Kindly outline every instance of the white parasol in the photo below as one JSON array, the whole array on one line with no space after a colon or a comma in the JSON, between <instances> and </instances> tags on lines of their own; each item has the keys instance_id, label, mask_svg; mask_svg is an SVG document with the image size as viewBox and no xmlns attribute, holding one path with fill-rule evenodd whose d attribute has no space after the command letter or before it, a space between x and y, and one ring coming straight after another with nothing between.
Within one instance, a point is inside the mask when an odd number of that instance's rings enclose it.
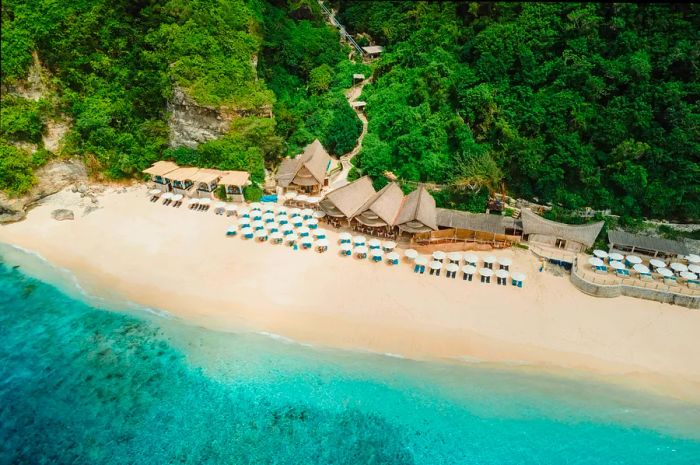
<instances>
[{"instance_id":1,"label":"white parasol","mask_svg":"<svg viewBox=\"0 0 700 465\"><path fill-rule=\"evenodd\" d=\"M416 250L412 249L406 249L404 252L404 254L407 258L412 259L416 259L417 256L418 258L418 253Z\"/></svg>"},{"instance_id":2,"label":"white parasol","mask_svg":"<svg viewBox=\"0 0 700 465\"><path fill-rule=\"evenodd\" d=\"M593 255L601 259L604 259L608 257L608 253L606 251L598 249L597 249L593 251Z\"/></svg>"}]
</instances>

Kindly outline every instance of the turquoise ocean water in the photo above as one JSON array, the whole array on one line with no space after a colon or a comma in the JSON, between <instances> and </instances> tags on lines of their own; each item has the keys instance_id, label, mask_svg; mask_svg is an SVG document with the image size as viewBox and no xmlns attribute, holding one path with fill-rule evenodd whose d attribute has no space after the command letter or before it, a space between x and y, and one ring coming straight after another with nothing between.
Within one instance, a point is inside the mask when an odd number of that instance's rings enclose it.
<instances>
[{"instance_id":1,"label":"turquoise ocean water","mask_svg":"<svg viewBox=\"0 0 700 465\"><path fill-rule=\"evenodd\" d=\"M187 325L174 318L125 303L108 310L102 302L81 295L70 276L33 257L2 246L0 254L0 463L5 464L520 464L700 464L700 407L577 379L532 374L517 368L419 362L384 356L313 348L264 335L219 333ZM23 270L47 279L30 278Z\"/></svg>"}]
</instances>

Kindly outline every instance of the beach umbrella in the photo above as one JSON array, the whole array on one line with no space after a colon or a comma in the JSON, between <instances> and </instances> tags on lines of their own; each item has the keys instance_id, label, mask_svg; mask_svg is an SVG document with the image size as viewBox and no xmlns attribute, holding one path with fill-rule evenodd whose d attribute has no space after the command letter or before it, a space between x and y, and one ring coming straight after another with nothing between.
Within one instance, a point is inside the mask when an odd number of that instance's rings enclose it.
<instances>
[{"instance_id":1,"label":"beach umbrella","mask_svg":"<svg viewBox=\"0 0 700 465\"><path fill-rule=\"evenodd\" d=\"M201 205L209 205L212 203L211 199L207 198L202 198L198 200Z\"/></svg>"},{"instance_id":2,"label":"beach umbrella","mask_svg":"<svg viewBox=\"0 0 700 465\"><path fill-rule=\"evenodd\" d=\"M494 275L494 271L492 269L486 268L480 268L479 270L479 274L482 276L486 277L490 277Z\"/></svg>"},{"instance_id":3,"label":"beach umbrella","mask_svg":"<svg viewBox=\"0 0 700 465\"><path fill-rule=\"evenodd\" d=\"M298 240L298 236L295 234L290 234L285 237L285 240L287 244L287 245L292 246Z\"/></svg>"},{"instance_id":4,"label":"beach umbrella","mask_svg":"<svg viewBox=\"0 0 700 465\"><path fill-rule=\"evenodd\" d=\"M343 243L341 244L340 245L340 251L341 249L343 255L350 255L352 252L352 245L349 243Z\"/></svg>"},{"instance_id":5,"label":"beach umbrella","mask_svg":"<svg viewBox=\"0 0 700 465\"><path fill-rule=\"evenodd\" d=\"M297 195L295 200L298 202L302 202L303 203L307 202L308 198L309 197L305 194L301 194Z\"/></svg>"},{"instance_id":6,"label":"beach umbrella","mask_svg":"<svg viewBox=\"0 0 700 465\"><path fill-rule=\"evenodd\" d=\"M253 221L252 225L255 230L259 230L264 229L264 224L262 221L258 220L254 221Z\"/></svg>"},{"instance_id":7,"label":"beach umbrella","mask_svg":"<svg viewBox=\"0 0 700 465\"><path fill-rule=\"evenodd\" d=\"M237 233L237 227L235 226L231 226L227 229L226 234L228 236L235 236Z\"/></svg>"},{"instance_id":8,"label":"beach umbrella","mask_svg":"<svg viewBox=\"0 0 700 465\"><path fill-rule=\"evenodd\" d=\"M226 203L221 201L217 201L215 205L215 209L225 209L226 205Z\"/></svg>"},{"instance_id":9,"label":"beach umbrella","mask_svg":"<svg viewBox=\"0 0 700 465\"><path fill-rule=\"evenodd\" d=\"M510 274L507 270L501 269L500 269L495 272L495 274L499 281L504 285L505 285L507 281L506 281Z\"/></svg>"},{"instance_id":10,"label":"beach umbrella","mask_svg":"<svg viewBox=\"0 0 700 465\"><path fill-rule=\"evenodd\" d=\"M325 217L326 215L326 213L322 211L318 210L320 211L315 211L313 214L313 218L316 219L320 219Z\"/></svg>"},{"instance_id":11,"label":"beach umbrella","mask_svg":"<svg viewBox=\"0 0 700 465\"><path fill-rule=\"evenodd\" d=\"M281 229L285 236L293 233L294 229L292 225L288 224L283 224L282 226L281 224Z\"/></svg>"},{"instance_id":12,"label":"beach umbrella","mask_svg":"<svg viewBox=\"0 0 700 465\"><path fill-rule=\"evenodd\" d=\"M292 218L292 224L296 227L300 227L303 225L303 221L301 217L299 216L297 216Z\"/></svg>"},{"instance_id":13,"label":"beach umbrella","mask_svg":"<svg viewBox=\"0 0 700 465\"><path fill-rule=\"evenodd\" d=\"M264 215L263 213L262 219L266 222L273 222L275 219L275 215L272 213L265 213Z\"/></svg>"},{"instance_id":14,"label":"beach umbrella","mask_svg":"<svg viewBox=\"0 0 700 465\"><path fill-rule=\"evenodd\" d=\"M301 214L305 220L306 219L311 218L313 215L313 210L309 208L306 208L301 211Z\"/></svg>"},{"instance_id":15,"label":"beach umbrella","mask_svg":"<svg viewBox=\"0 0 700 465\"><path fill-rule=\"evenodd\" d=\"M359 235L353 237L353 242L355 246L364 246L366 242L366 238L363 236Z\"/></svg>"},{"instance_id":16,"label":"beach umbrella","mask_svg":"<svg viewBox=\"0 0 700 465\"><path fill-rule=\"evenodd\" d=\"M266 223L265 225L266 229L271 233L280 231L279 230L279 226L275 223Z\"/></svg>"},{"instance_id":17,"label":"beach umbrella","mask_svg":"<svg viewBox=\"0 0 700 465\"><path fill-rule=\"evenodd\" d=\"M278 216L278 221L280 225L284 225L289 223L288 219L285 215L282 215Z\"/></svg>"},{"instance_id":18,"label":"beach umbrella","mask_svg":"<svg viewBox=\"0 0 700 465\"><path fill-rule=\"evenodd\" d=\"M650 274L650 271L648 267L640 263L632 265L633 270L640 274Z\"/></svg>"},{"instance_id":19,"label":"beach umbrella","mask_svg":"<svg viewBox=\"0 0 700 465\"><path fill-rule=\"evenodd\" d=\"M310 229L307 227L300 227L298 230L298 235L299 233L300 237L308 237L310 233Z\"/></svg>"},{"instance_id":20,"label":"beach umbrella","mask_svg":"<svg viewBox=\"0 0 700 465\"><path fill-rule=\"evenodd\" d=\"M462 254L458 252L451 252L447 254L447 258L452 262L459 263L462 259Z\"/></svg>"},{"instance_id":21,"label":"beach umbrella","mask_svg":"<svg viewBox=\"0 0 700 465\"><path fill-rule=\"evenodd\" d=\"M386 257L387 259L390 263L395 265L399 263L398 262L400 258L399 254L395 252L389 252Z\"/></svg>"},{"instance_id":22,"label":"beach umbrella","mask_svg":"<svg viewBox=\"0 0 700 465\"><path fill-rule=\"evenodd\" d=\"M284 195L285 199L290 200L292 200L296 198L297 196L297 192L293 191L289 191Z\"/></svg>"},{"instance_id":23,"label":"beach umbrella","mask_svg":"<svg viewBox=\"0 0 700 465\"><path fill-rule=\"evenodd\" d=\"M368 251L367 247L363 246L360 246L355 248L355 252L358 257L359 258L363 258L367 255Z\"/></svg>"},{"instance_id":24,"label":"beach umbrella","mask_svg":"<svg viewBox=\"0 0 700 465\"><path fill-rule=\"evenodd\" d=\"M444 259L446 255L446 253L442 251L434 251L432 254L432 258L436 261L440 261Z\"/></svg>"},{"instance_id":25,"label":"beach umbrella","mask_svg":"<svg viewBox=\"0 0 700 465\"><path fill-rule=\"evenodd\" d=\"M345 232L341 232L339 235L339 239L341 243L350 243L352 240L352 235L349 233Z\"/></svg>"},{"instance_id":26,"label":"beach umbrella","mask_svg":"<svg viewBox=\"0 0 700 465\"><path fill-rule=\"evenodd\" d=\"M601 259L597 257L589 257L588 262L591 266L596 267L600 267L605 265L602 259ZM615 263L620 263L618 262L617 262Z\"/></svg>"},{"instance_id":27,"label":"beach umbrella","mask_svg":"<svg viewBox=\"0 0 700 465\"><path fill-rule=\"evenodd\" d=\"M232 204L227 204L225 208L227 215L228 216L232 214L237 212L238 208L236 205Z\"/></svg>"},{"instance_id":28,"label":"beach umbrella","mask_svg":"<svg viewBox=\"0 0 700 465\"><path fill-rule=\"evenodd\" d=\"M164 200L168 200L172 199L173 195L172 193L168 192L161 194L161 198Z\"/></svg>"},{"instance_id":29,"label":"beach umbrella","mask_svg":"<svg viewBox=\"0 0 700 465\"><path fill-rule=\"evenodd\" d=\"M303 248L310 248L313 244L313 240L312 238L307 236L308 237L302 237L301 240L301 244Z\"/></svg>"},{"instance_id":30,"label":"beach umbrella","mask_svg":"<svg viewBox=\"0 0 700 465\"><path fill-rule=\"evenodd\" d=\"M248 208L244 207L239 210L239 216L246 218L250 216L250 211Z\"/></svg>"},{"instance_id":31,"label":"beach umbrella","mask_svg":"<svg viewBox=\"0 0 700 465\"><path fill-rule=\"evenodd\" d=\"M618 261L611 261L609 264L611 268L615 269L616 270L625 270L626 268L624 264L622 262Z\"/></svg>"},{"instance_id":32,"label":"beach umbrella","mask_svg":"<svg viewBox=\"0 0 700 465\"><path fill-rule=\"evenodd\" d=\"M259 210L252 210L250 216L255 220L262 220L262 212Z\"/></svg>"},{"instance_id":33,"label":"beach umbrella","mask_svg":"<svg viewBox=\"0 0 700 465\"><path fill-rule=\"evenodd\" d=\"M240 218L238 221L239 226L245 227L250 225L250 218Z\"/></svg>"},{"instance_id":34,"label":"beach umbrella","mask_svg":"<svg viewBox=\"0 0 700 465\"><path fill-rule=\"evenodd\" d=\"M669 266L673 271L677 272L681 272L688 271L687 265L675 262L669 265Z\"/></svg>"},{"instance_id":35,"label":"beach umbrella","mask_svg":"<svg viewBox=\"0 0 700 465\"><path fill-rule=\"evenodd\" d=\"M454 263L451 263L446 265L446 271L456 273L458 270L459 272L459 265L458 265Z\"/></svg>"},{"instance_id":36,"label":"beach umbrella","mask_svg":"<svg viewBox=\"0 0 700 465\"><path fill-rule=\"evenodd\" d=\"M288 211L288 215L293 217L296 216L300 216L301 214L301 210L298 208L293 208Z\"/></svg>"},{"instance_id":37,"label":"beach umbrella","mask_svg":"<svg viewBox=\"0 0 700 465\"><path fill-rule=\"evenodd\" d=\"M506 257L501 257L498 259L498 263L503 267L509 267L512 265L512 261L510 258Z\"/></svg>"},{"instance_id":38,"label":"beach umbrella","mask_svg":"<svg viewBox=\"0 0 700 465\"><path fill-rule=\"evenodd\" d=\"M416 250L412 249L406 249L404 252L404 256L410 259L411 259L415 260L418 256L418 252Z\"/></svg>"},{"instance_id":39,"label":"beach umbrella","mask_svg":"<svg viewBox=\"0 0 700 465\"><path fill-rule=\"evenodd\" d=\"M270 237L272 239L273 243L281 243L284 238L284 236L282 233L278 232L275 232L271 234Z\"/></svg>"},{"instance_id":40,"label":"beach umbrella","mask_svg":"<svg viewBox=\"0 0 700 465\"><path fill-rule=\"evenodd\" d=\"M477 263L479 259L477 255L472 253L471 253L464 255L464 261L467 263L474 265Z\"/></svg>"},{"instance_id":41,"label":"beach umbrella","mask_svg":"<svg viewBox=\"0 0 700 465\"><path fill-rule=\"evenodd\" d=\"M426 266L428 262L427 258L422 256L419 256L415 258L415 264L421 266Z\"/></svg>"},{"instance_id":42,"label":"beach umbrella","mask_svg":"<svg viewBox=\"0 0 700 465\"><path fill-rule=\"evenodd\" d=\"M626 260L629 263L633 265L636 264L640 264L642 263L642 259L638 256L634 255L627 255Z\"/></svg>"},{"instance_id":43,"label":"beach umbrella","mask_svg":"<svg viewBox=\"0 0 700 465\"><path fill-rule=\"evenodd\" d=\"M514 286L521 287L523 283L526 278L526 276L524 273L516 272L514 273L513 273L511 277L512 279L512 283Z\"/></svg>"},{"instance_id":44,"label":"beach umbrella","mask_svg":"<svg viewBox=\"0 0 700 465\"><path fill-rule=\"evenodd\" d=\"M381 241L380 241L377 239L371 239L368 244L370 249L377 249L381 248Z\"/></svg>"},{"instance_id":45,"label":"beach umbrella","mask_svg":"<svg viewBox=\"0 0 700 465\"><path fill-rule=\"evenodd\" d=\"M697 280L697 275L688 271L684 271L680 273L680 275L681 277L687 280Z\"/></svg>"},{"instance_id":46,"label":"beach umbrella","mask_svg":"<svg viewBox=\"0 0 700 465\"><path fill-rule=\"evenodd\" d=\"M315 247L319 252L323 252L327 250L328 248L328 241L325 239L316 240Z\"/></svg>"},{"instance_id":47,"label":"beach umbrella","mask_svg":"<svg viewBox=\"0 0 700 465\"><path fill-rule=\"evenodd\" d=\"M665 278L674 276L673 275L673 272L667 268L658 268L656 271L658 274Z\"/></svg>"},{"instance_id":48,"label":"beach umbrella","mask_svg":"<svg viewBox=\"0 0 700 465\"><path fill-rule=\"evenodd\" d=\"M690 255L686 256L687 261L692 264L700 264L700 255L694 254L688 254Z\"/></svg>"},{"instance_id":49,"label":"beach umbrella","mask_svg":"<svg viewBox=\"0 0 700 465\"><path fill-rule=\"evenodd\" d=\"M380 262L382 260L384 252L380 249L370 249L370 254L372 258L372 260L376 262Z\"/></svg>"},{"instance_id":50,"label":"beach umbrella","mask_svg":"<svg viewBox=\"0 0 700 465\"><path fill-rule=\"evenodd\" d=\"M688 265L688 270L693 273L698 274L700 274L700 265L695 264L692 264Z\"/></svg>"},{"instance_id":51,"label":"beach umbrella","mask_svg":"<svg viewBox=\"0 0 700 465\"><path fill-rule=\"evenodd\" d=\"M276 210L275 205L274 203L270 202L266 202L263 207L264 212L274 214Z\"/></svg>"},{"instance_id":52,"label":"beach umbrella","mask_svg":"<svg viewBox=\"0 0 700 465\"><path fill-rule=\"evenodd\" d=\"M397 246L396 242L392 241L386 241L385 243L384 241L383 247L384 251L389 252L393 251L396 247Z\"/></svg>"},{"instance_id":53,"label":"beach umbrella","mask_svg":"<svg viewBox=\"0 0 700 465\"><path fill-rule=\"evenodd\" d=\"M278 205L277 208L277 214L280 215L286 215L288 212L288 208L284 206L280 205Z\"/></svg>"},{"instance_id":54,"label":"beach umbrella","mask_svg":"<svg viewBox=\"0 0 700 465\"><path fill-rule=\"evenodd\" d=\"M325 239L327 234L326 230L322 229L317 229L312 232L313 236L320 239Z\"/></svg>"},{"instance_id":55,"label":"beach umbrella","mask_svg":"<svg viewBox=\"0 0 700 465\"><path fill-rule=\"evenodd\" d=\"M244 238L249 239L253 238L254 233L252 229L248 227L245 227L241 229L241 234L242 234Z\"/></svg>"},{"instance_id":56,"label":"beach umbrella","mask_svg":"<svg viewBox=\"0 0 700 465\"><path fill-rule=\"evenodd\" d=\"M606 251L598 249L597 249L593 251L593 255L598 258L603 259L607 258L608 257L608 253Z\"/></svg>"},{"instance_id":57,"label":"beach umbrella","mask_svg":"<svg viewBox=\"0 0 700 465\"><path fill-rule=\"evenodd\" d=\"M261 230L257 230L254 234L255 238L261 241L267 240L268 234L266 230L262 229Z\"/></svg>"},{"instance_id":58,"label":"beach umbrella","mask_svg":"<svg viewBox=\"0 0 700 465\"><path fill-rule=\"evenodd\" d=\"M496 262L497 261L496 257L492 255L487 255L489 256L484 257L483 262L487 264L492 264Z\"/></svg>"},{"instance_id":59,"label":"beach umbrella","mask_svg":"<svg viewBox=\"0 0 700 465\"><path fill-rule=\"evenodd\" d=\"M624 256L618 253L609 253L608 256L609 261L620 261L624 260Z\"/></svg>"},{"instance_id":60,"label":"beach umbrella","mask_svg":"<svg viewBox=\"0 0 700 465\"><path fill-rule=\"evenodd\" d=\"M188 198L187 204L188 206L192 206L200 204L199 203L199 199L194 198L190 198L189 200ZM164 198L166 194L164 194L163 196Z\"/></svg>"},{"instance_id":61,"label":"beach umbrella","mask_svg":"<svg viewBox=\"0 0 700 465\"><path fill-rule=\"evenodd\" d=\"M261 204L260 202L254 202L249 205L249 206L251 210L261 210L262 205Z\"/></svg>"},{"instance_id":62,"label":"beach umbrella","mask_svg":"<svg viewBox=\"0 0 700 465\"><path fill-rule=\"evenodd\" d=\"M185 197L181 194L175 194L171 196L172 200L176 202L180 201Z\"/></svg>"},{"instance_id":63,"label":"beach umbrella","mask_svg":"<svg viewBox=\"0 0 700 465\"><path fill-rule=\"evenodd\" d=\"M316 205L320 203L321 199L320 197L308 197L307 199L307 203L309 204Z\"/></svg>"},{"instance_id":64,"label":"beach umbrella","mask_svg":"<svg viewBox=\"0 0 700 465\"><path fill-rule=\"evenodd\" d=\"M462 269L463 273L468 274L474 274L476 271L476 267L472 265L466 265L462 267Z\"/></svg>"},{"instance_id":65,"label":"beach umbrella","mask_svg":"<svg viewBox=\"0 0 700 465\"><path fill-rule=\"evenodd\" d=\"M318 219L312 218L311 218L306 221L306 225L312 229L314 229L318 227Z\"/></svg>"},{"instance_id":66,"label":"beach umbrella","mask_svg":"<svg viewBox=\"0 0 700 465\"><path fill-rule=\"evenodd\" d=\"M149 196L150 195L158 195L162 193L163 192L159 189L152 189L148 191Z\"/></svg>"},{"instance_id":67,"label":"beach umbrella","mask_svg":"<svg viewBox=\"0 0 700 465\"><path fill-rule=\"evenodd\" d=\"M440 261L434 260L429 263L429 268L432 270L439 270L442 268L442 264Z\"/></svg>"},{"instance_id":68,"label":"beach umbrella","mask_svg":"<svg viewBox=\"0 0 700 465\"><path fill-rule=\"evenodd\" d=\"M654 267L655 268L663 268L667 265L666 264L664 261L657 259L650 259L649 261L650 265Z\"/></svg>"}]
</instances>

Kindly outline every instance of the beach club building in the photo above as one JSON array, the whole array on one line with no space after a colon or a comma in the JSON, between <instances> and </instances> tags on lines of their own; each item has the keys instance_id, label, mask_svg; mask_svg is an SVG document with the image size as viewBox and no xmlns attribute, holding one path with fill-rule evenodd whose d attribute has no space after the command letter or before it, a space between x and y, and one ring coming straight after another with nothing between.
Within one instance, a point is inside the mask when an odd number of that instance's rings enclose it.
<instances>
[{"instance_id":1,"label":"beach club building","mask_svg":"<svg viewBox=\"0 0 700 465\"><path fill-rule=\"evenodd\" d=\"M350 219L350 224L352 228L361 232L380 237L395 237L394 228L400 210L403 202L404 196L403 192L397 183L391 182L373 195L364 203Z\"/></svg>"},{"instance_id":2,"label":"beach club building","mask_svg":"<svg viewBox=\"0 0 700 465\"><path fill-rule=\"evenodd\" d=\"M371 180L367 175L341 187L328 192L320 202L319 206L325 213L329 223L337 227L348 225L350 224L350 220L376 193Z\"/></svg>"},{"instance_id":3,"label":"beach club building","mask_svg":"<svg viewBox=\"0 0 700 465\"><path fill-rule=\"evenodd\" d=\"M328 185L328 172L331 162L331 158L318 139L316 139L306 147L303 153L292 159L288 158L283 160L278 169L276 176L277 185L282 188L284 193L291 190L308 194L318 194L324 187Z\"/></svg>"},{"instance_id":4,"label":"beach club building","mask_svg":"<svg viewBox=\"0 0 700 465\"><path fill-rule=\"evenodd\" d=\"M436 204L434 199L424 186L421 185L404 198L396 219L395 224L399 234L412 237L416 234L425 233L429 233L438 229L437 222Z\"/></svg>"},{"instance_id":5,"label":"beach club building","mask_svg":"<svg viewBox=\"0 0 700 465\"><path fill-rule=\"evenodd\" d=\"M151 187L161 190L163 192L167 192L171 191L171 186L170 181L164 176L178 169L178 165L169 161L157 161L150 167L144 170L142 172L151 176Z\"/></svg>"},{"instance_id":6,"label":"beach club building","mask_svg":"<svg viewBox=\"0 0 700 465\"><path fill-rule=\"evenodd\" d=\"M417 245L424 245L446 243L483 244L497 248L508 247L521 240L522 226L520 220L507 216L483 213L474 213L452 209L436 208L436 223L438 230L427 233L416 234L413 239Z\"/></svg>"},{"instance_id":7,"label":"beach club building","mask_svg":"<svg viewBox=\"0 0 700 465\"><path fill-rule=\"evenodd\" d=\"M649 257L672 258L688 255L690 252L684 243L677 241L637 234L630 233L620 230L610 230L608 233L609 246L610 252L614 252L626 254L630 253Z\"/></svg>"}]
</instances>

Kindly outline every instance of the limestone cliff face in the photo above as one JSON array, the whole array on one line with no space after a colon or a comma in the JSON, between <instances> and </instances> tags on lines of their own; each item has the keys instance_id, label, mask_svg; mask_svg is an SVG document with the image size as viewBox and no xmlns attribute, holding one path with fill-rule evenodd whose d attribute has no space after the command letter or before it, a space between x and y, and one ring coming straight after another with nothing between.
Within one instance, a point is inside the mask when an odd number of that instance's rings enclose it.
<instances>
[{"instance_id":1,"label":"limestone cliff face","mask_svg":"<svg viewBox=\"0 0 700 465\"><path fill-rule=\"evenodd\" d=\"M173 90L173 97L168 103L167 108L170 115L168 122L170 133L169 143L172 148L183 146L194 148L201 143L224 136L229 131L232 121L237 118L249 116L272 117L271 107L264 107L253 110L246 110L224 107L219 108L200 105L187 95L182 88L175 86Z\"/></svg>"}]
</instances>

